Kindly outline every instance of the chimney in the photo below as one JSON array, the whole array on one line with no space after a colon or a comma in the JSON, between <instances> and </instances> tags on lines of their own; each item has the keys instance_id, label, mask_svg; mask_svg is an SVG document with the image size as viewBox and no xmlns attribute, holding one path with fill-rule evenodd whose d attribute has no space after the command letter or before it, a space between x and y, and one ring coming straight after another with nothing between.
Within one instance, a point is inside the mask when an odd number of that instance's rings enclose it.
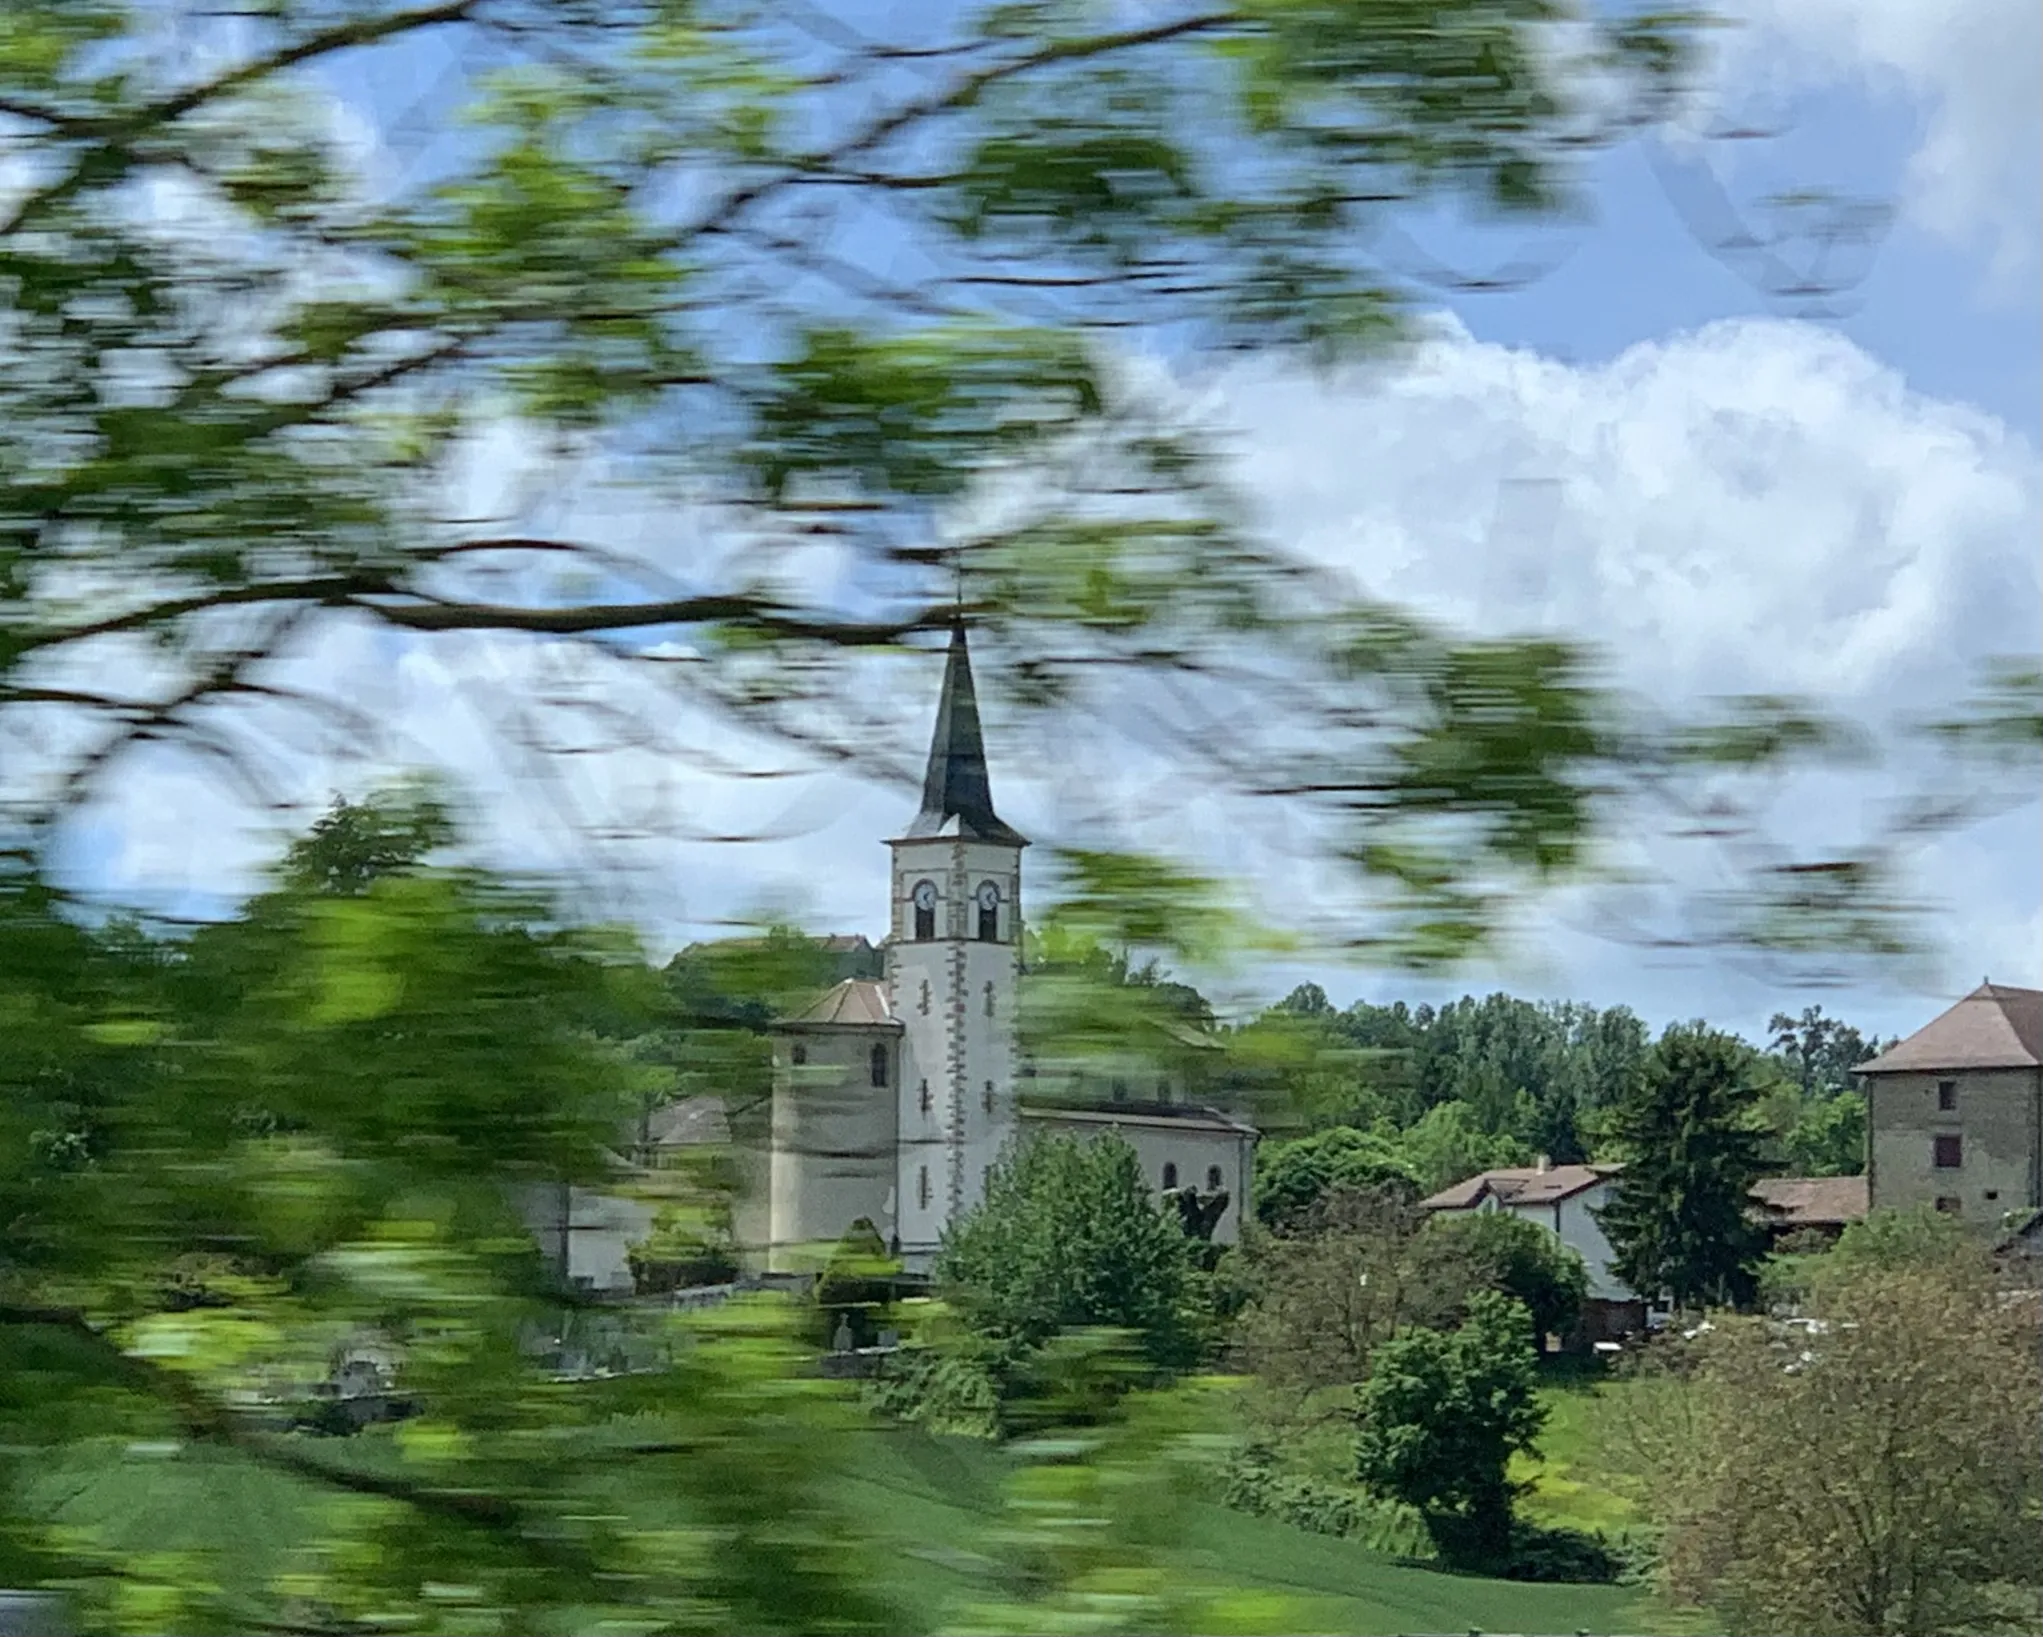
<instances>
[{"instance_id":1,"label":"chimney","mask_svg":"<svg viewBox=\"0 0 2043 1637\"><path fill-rule=\"evenodd\" d=\"M1548 1154L1542 1153L1536 1157L1535 1168L1537 1173L1542 1175L1548 1172L1550 1168L1550 1160Z\"/></svg>"}]
</instances>

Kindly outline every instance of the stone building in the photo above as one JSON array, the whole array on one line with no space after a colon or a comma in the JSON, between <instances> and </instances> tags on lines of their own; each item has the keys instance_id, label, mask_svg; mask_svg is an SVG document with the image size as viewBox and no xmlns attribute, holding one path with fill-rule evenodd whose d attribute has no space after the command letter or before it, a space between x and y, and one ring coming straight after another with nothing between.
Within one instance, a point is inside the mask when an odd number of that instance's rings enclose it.
<instances>
[{"instance_id":1,"label":"stone building","mask_svg":"<svg viewBox=\"0 0 2043 1637\"><path fill-rule=\"evenodd\" d=\"M1872 1209L1934 1207L1990 1227L2043 1206L2043 991L1985 982L1920 1030L1855 1070L1866 1080L1868 1145L1866 1178Z\"/></svg>"}]
</instances>

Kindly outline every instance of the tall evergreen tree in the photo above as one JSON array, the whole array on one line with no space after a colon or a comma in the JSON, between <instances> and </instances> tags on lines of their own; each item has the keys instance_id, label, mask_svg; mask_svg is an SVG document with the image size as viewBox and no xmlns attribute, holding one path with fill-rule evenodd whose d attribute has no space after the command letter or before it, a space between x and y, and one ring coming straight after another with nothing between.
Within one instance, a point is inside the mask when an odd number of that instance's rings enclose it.
<instances>
[{"instance_id":1,"label":"tall evergreen tree","mask_svg":"<svg viewBox=\"0 0 2043 1637\"><path fill-rule=\"evenodd\" d=\"M1638 1084L1614 1111L1612 1131L1626 1158L1612 1202L1599 1217L1614 1250L1613 1264L1620 1277L1642 1294L1671 1291L1678 1305L1749 1303L1756 1292L1756 1267L1766 1247L1763 1232L1750 1217L1750 1189L1763 1169L1751 1049L1737 1038L1699 1023L1669 1027L1650 1055Z\"/></svg>"}]
</instances>

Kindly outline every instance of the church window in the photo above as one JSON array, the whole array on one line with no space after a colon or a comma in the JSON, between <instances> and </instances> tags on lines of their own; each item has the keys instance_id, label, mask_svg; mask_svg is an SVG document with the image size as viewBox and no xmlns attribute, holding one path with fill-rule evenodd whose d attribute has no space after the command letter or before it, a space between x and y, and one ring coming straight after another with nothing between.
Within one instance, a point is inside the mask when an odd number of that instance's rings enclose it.
<instances>
[{"instance_id":1,"label":"church window","mask_svg":"<svg viewBox=\"0 0 2043 1637\"><path fill-rule=\"evenodd\" d=\"M918 1169L918 1203L921 1208L927 1209L931 1201L931 1187L928 1167L924 1165Z\"/></svg>"},{"instance_id":2,"label":"church window","mask_svg":"<svg viewBox=\"0 0 2043 1637\"><path fill-rule=\"evenodd\" d=\"M887 1047L882 1044L876 1044L870 1050L870 1082L874 1088L885 1088L889 1083L889 1068Z\"/></svg>"},{"instance_id":3,"label":"church window","mask_svg":"<svg viewBox=\"0 0 2043 1637\"><path fill-rule=\"evenodd\" d=\"M985 1015L990 1019L996 1015L994 985L989 981L984 986L984 999Z\"/></svg>"},{"instance_id":4,"label":"church window","mask_svg":"<svg viewBox=\"0 0 2043 1637\"><path fill-rule=\"evenodd\" d=\"M1165 1190L1174 1189L1178 1186L1178 1166L1173 1162L1166 1162L1162 1168L1162 1185Z\"/></svg>"},{"instance_id":5,"label":"church window","mask_svg":"<svg viewBox=\"0 0 2043 1637\"><path fill-rule=\"evenodd\" d=\"M917 883L912 894L914 937L917 941L930 941L936 937L937 890L934 881L924 880Z\"/></svg>"},{"instance_id":6,"label":"church window","mask_svg":"<svg viewBox=\"0 0 2043 1637\"><path fill-rule=\"evenodd\" d=\"M1224 1181L1222 1169L1217 1165L1208 1167L1206 1182L1209 1191L1217 1191L1222 1188Z\"/></svg>"},{"instance_id":7,"label":"church window","mask_svg":"<svg viewBox=\"0 0 2043 1637\"><path fill-rule=\"evenodd\" d=\"M989 1079L984 1084L982 1099L983 1111L989 1115L993 1112L994 1102L994 1082Z\"/></svg>"},{"instance_id":8,"label":"church window","mask_svg":"<svg viewBox=\"0 0 2043 1637\"><path fill-rule=\"evenodd\" d=\"M976 899L978 916L977 935L980 941L999 942L999 912L1000 896L997 884L989 880L982 883L978 889Z\"/></svg>"},{"instance_id":9,"label":"church window","mask_svg":"<svg viewBox=\"0 0 2043 1637\"><path fill-rule=\"evenodd\" d=\"M921 1013L926 1016L930 1013L932 997L931 985L928 980L923 980L920 986L919 999L919 1008Z\"/></svg>"},{"instance_id":10,"label":"church window","mask_svg":"<svg viewBox=\"0 0 2043 1637\"><path fill-rule=\"evenodd\" d=\"M791 1049L791 1061L794 1066L801 1066L806 1065L808 1058L807 1047L802 1044L794 1044Z\"/></svg>"},{"instance_id":11,"label":"church window","mask_svg":"<svg viewBox=\"0 0 2043 1637\"><path fill-rule=\"evenodd\" d=\"M928 1079L922 1078L919 1085L919 1104L921 1113L927 1115L931 1113L933 1108L933 1099Z\"/></svg>"}]
</instances>

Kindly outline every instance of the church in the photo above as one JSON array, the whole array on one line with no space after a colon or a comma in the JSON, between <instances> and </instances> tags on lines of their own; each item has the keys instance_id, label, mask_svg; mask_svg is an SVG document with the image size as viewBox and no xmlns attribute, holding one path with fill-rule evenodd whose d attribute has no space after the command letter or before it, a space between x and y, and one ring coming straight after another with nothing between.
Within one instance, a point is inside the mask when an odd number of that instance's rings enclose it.
<instances>
[{"instance_id":1,"label":"church","mask_svg":"<svg viewBox=\"0 0 2043 1637\"><path fill-rule=\"evenodd\" d=\"M774 1036L774 1091L765 1198L741 1214L740 1239L765 1244L769 1272L793 1268L807 1247L835 1241L859 1220L870 1222L911 1273L927 1271L948 1223L980 1201L990 1166L1018 1135L1050 1129L1088 1137L1114 1131L1130 1144L1159 1194L1186 1188L1229 1196L1212 1238L1234 1243L1248 1202L1256 1129L1195 1101L1139 1041L1115 1064L1049 1065L1024 1059L1018 1035L1024 968L1024 837L996 813L964 627L952 630L920 806L890 847L889 927L879 947L880 976L847 978L777 1026Z\"/></svg>"},{"instance_id":2,"label":"church","mask_svg":"<svg viewBox=\"0 0 2043 1637\"><path fill-rule=\"evenodd\" d=\"M745 1278L808 1272L855 1224L868 1223L911 1275L928 1273L947 1226L981 1200L989 1169L1016 1137L1049 1130L1090 1138L1114 1132L1130 1145L1158 1197L1193 1190L1215 1243L1236 1243L1250 1197L1256 1128L1198 1099L1198 1059L1220 1056L1218 1041L1187 1025L1157 1023L1157 1033L1069 1063L1033 1061L1022 1050L1019 1025L1025 983L1023 836L996 813L965 631L953 627L920 806L890 847L887 930L877 945L858 935L823 940L853 973L772 1027L772 1106L763 1137L738 1138L720 1098L701 1096L666 1105L619 1146L618 1171L648 1179L684 1150L728 1150L740 1182L731 1228ZM520 1209L569 1282L619 1297L635 1291L630 1251L650 1235L656 1212L643 1198L580 1188L530 1190Z\"/></svg>"}]
</instances>

